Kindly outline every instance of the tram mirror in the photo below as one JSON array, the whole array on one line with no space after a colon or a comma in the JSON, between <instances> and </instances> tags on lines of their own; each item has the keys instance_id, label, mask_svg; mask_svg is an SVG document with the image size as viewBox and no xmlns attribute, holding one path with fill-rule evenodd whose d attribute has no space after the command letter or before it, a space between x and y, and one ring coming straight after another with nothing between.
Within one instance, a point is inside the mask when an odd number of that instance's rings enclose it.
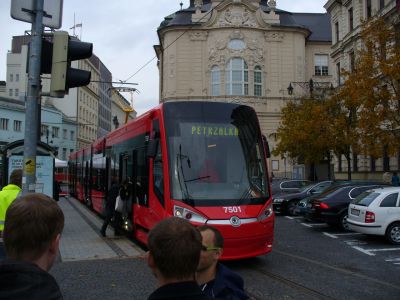
<instances>
[{"instance_id":1,"label":"tram mirror","mask_svg":"<svg viewBox=\"0 0 400 300\"><path fill-rule=\"evenodd\" d=\"M264 136L266 135L262 135L262 139L264 148L268 159L269 158L271 157L270 147L269 149L269 144L266 137Z\"/></svg>"},{"instance_id":2,"label":"tram mirror","mask_svg":"<svg viewBox=\"0 0 400 300\"><path fill-rule=\"evenodd\" d=\"M153 139L155 140L150 140L147 146L147 157L150 158L154 158L156 156L158 148L159 140L160 139Z\"/></svg>"}]
</instances>

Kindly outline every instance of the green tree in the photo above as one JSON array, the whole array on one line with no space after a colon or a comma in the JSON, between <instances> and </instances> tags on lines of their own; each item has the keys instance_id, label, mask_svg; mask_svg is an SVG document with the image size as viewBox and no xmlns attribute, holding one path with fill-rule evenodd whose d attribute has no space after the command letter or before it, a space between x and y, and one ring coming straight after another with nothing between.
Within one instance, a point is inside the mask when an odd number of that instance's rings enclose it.
<instances>
[{"instance_id":1,"label":"green tree","mask_svg":"<svg viewBox=\"0 0 400 300\"><path fill-rule=\"evenodd\" d=\"M330 159L331 142L330 128L330 124L326 122L326 112L323 100L312 97L310 98L303 98L297 101L290 101L282 111L282 115L281 124L277 131L278 143L273 152L274 155L286 155L293 160L301 159L306 163L314 164L325 158Z\"/></svg>"}]
</instances>

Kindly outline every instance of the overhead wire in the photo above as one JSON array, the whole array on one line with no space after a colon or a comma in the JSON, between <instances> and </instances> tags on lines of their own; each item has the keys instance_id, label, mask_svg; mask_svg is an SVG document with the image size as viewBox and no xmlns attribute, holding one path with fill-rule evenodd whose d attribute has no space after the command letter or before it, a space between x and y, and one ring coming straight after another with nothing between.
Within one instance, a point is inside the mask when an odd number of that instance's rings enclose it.
<instances>
[{"instance_id":1,"label":"overhead wire","mask_svg":"<svg viewBox=\"0 0 400 300\"><path fill-rule=\"evenodd\" d=\"M199 24L202 20L210 14L224 2L222 1L214 7L211 8L205 15L200 18L198 22L195 23L188 28L174 40L168 45L165 47L164 48L165 51L167 49L175 43L185 34L190 30L194 28L194 24L195 25ZM137 74L154 60L157 56L156 55L153 57L148 61L141 67L132 75L127 78L126 80L122 81L122 83L126 82Z\"/></svg>"}]
</instances>

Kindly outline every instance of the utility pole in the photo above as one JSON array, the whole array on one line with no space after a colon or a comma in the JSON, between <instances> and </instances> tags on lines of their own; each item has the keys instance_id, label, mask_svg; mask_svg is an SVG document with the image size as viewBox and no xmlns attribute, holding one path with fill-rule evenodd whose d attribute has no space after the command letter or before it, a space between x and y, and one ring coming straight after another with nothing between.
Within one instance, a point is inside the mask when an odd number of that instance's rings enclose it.
<instances>
[{"instance_id":1,"label":"utility pole","mask_svg":"<svg viewBox=\"0 0 400 300\"><path fill-rule=\"evenodd\" d=\"M23 176L22 184L23 194L30 192L35 192L36 184L36 159L37 149L38 127L38 118L41 87L40 73L41 65L42 38L43 30L44 0L35 0L36 5L31 13L34 15L34 22L32 22L32 36L30 44L28 79L28 91L26 99L25 133L24 145Z\"/></svg>"}]
</instances>

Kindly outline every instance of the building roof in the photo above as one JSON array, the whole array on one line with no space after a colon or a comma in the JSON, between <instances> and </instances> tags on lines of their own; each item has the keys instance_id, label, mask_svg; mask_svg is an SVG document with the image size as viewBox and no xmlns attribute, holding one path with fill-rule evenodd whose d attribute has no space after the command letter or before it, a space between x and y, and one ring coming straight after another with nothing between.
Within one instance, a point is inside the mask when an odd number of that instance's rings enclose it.
<instances>
[{"instance_id":1,"label":"building roof","mask_svg":"<svg viewBox=\"0 0 400 300\"><path fill-rule=\"evenodd\" d=\"M3 108L10 109L14 110L25 111L25 105L24 101L6 97L1 97L0 95L0 107Z\"/></svg>"},{"instance_id":2,"label":"building roof","mask_svg":"<svg viewBox=\"0 0 400 300\"><path fill-rule=\"evenodd\" d=\"M332 42L332 37L330 17L328 13L293 13L292 16L294 20L297 24L300 24L311 31L311 36L310 34L309 40L313 41L317 41Z\"/></svg>"},{"instance_id":3,"label":"building roof","mask_svg":"<svg viewBox=\"0 0 400 300\"><path fill-rule=\"evenodd\" d=\"M331 42L331 26L329 13L292 13L284 10L276 9L275 11L280 17L280 25L274 25L274 27L288 27L305 29L311 32L308 38L309 41L314 41ZM179 26L200 26L200 24L192 23L192 15L195 11L195 10L192 0L188 8L176 11L176 12L165 17L158 28L159 30L166 27ZM271 9L268 5L266 1L261 0L260 5L265 13L269 13ZM204 0L202 8L202 12L210 11L211 7L210 1Z\"/></svg>"},{"instance_id":4,"label":"building roof","mask_svg":"<svg viewBox=\"0 0 400 300\"><path fill-rule=\"evenodd\" d=\"M25 102L22 100L5 97L0 96L0 108L8 109L16 111L21 111L25 112ZM53 111L57 112L61 114L64 122L69 123L75 125L77 124L77 121L69 119L61 110L57 109L54 105L46 103L42 103L42 109L47 108Z\"/></svg>"}]
</instances>

